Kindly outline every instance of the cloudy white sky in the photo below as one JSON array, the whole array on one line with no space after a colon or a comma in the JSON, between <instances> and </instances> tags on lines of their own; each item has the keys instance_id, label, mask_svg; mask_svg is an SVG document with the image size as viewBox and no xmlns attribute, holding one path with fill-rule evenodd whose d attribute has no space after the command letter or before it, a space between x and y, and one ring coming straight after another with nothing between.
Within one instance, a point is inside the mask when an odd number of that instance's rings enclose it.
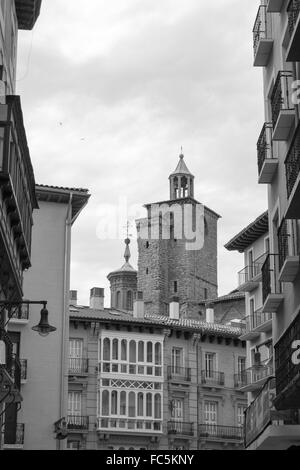
<instances>
[{"instance_id":1,"label":"cloudy white sky","mask_svg":"<svg viewBox=\"0 0 300 470\"><path fill-rule=\"evenodd\" d=\"M19 36L19 55L17 93L21 94L29 144L37 183L88 188L93 196L73 228L71 288L78 290L80 303L88 303L89 289L95 286L106 287L106 305L109 300L109 287L106 275L122 265L124 245L121 240L101 240L96 236L102 204L118 205L120 197L126 198L129 205L165 200L169 195L168 176L176 167L181 145L184 150L187 165L196 178L195 195L197 199L221 215L218 234L219 294L224 294L236 287L238 270L243 267L242 255L225 251L223 246L231 237L266 209L266 187L257 185L256 142L263 123L262 70L253 68L252 29L259 1L246 0L215 0L211 2L199 0L87 0L43 0L41 14L33 32L21 32ZM132 264L137 265L136 241L132 241Z\"/></svg>"}]
</instances>

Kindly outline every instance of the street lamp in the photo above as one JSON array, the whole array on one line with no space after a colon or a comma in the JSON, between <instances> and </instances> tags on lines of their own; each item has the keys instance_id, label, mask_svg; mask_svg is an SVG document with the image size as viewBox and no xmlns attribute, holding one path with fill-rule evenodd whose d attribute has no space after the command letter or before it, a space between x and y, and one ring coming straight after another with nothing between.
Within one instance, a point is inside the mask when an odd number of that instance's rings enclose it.
<instances>
[{"instance_id":1,"label":"street lamp","mask_svg":"<svg viewBox=\"0 0 300 470\"><path fill-rule=\"evenodd\" d=\"M48 321L48 311L46 307L47 305L47 301L16 301L18 302L10 301L0 301L1 315L5 309L9 311L8 319L5 325L6 326L14 315L14 311L19 308L23 305L44 305L40 313L41 316L39 324L31 328L42 336L45 337L50 333L56 331L56 328L50 325Z\"/></svg>"}]
</instances>

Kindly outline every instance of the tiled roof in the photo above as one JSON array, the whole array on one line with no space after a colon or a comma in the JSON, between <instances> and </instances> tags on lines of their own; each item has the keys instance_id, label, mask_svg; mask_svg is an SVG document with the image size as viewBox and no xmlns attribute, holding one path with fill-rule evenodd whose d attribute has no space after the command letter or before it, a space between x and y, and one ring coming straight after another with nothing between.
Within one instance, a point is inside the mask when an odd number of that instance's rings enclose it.
<instances>
[{"instance_id":1,"label":"tiled roof","mask_svg":"<svg viewBox=\"0 0 300 470\"><path fill-rule=\"evenodd\" d=\"M184 160L184 157L181 153L180 158L180 159L174 173L171 174L171 176L180 175L186 175L193 176L187 167Z\"/></svg>"},{"instance_id":2,"label":"tiled roof","mask_svg":"<svg viewBox=\"0 0 300 470\"><path fill-rule=\"evenodd\" d=\"M36 186L39 188L43 188L48 189L46 188L52 189L56 189L66 191L71 191L75 192L88 193L89 191L88 189L78 188L73 188L57 186L49 185L37 184Z\"/></svg>"},{"instance_id":3,"label":"tiled roof","mask_svg":"<svg viewBox=\"0 0 300 470\"><path fill-rule=\"evenodd\" d=\"M244 252L244 250L264 234L267 233L269 228L268 223L268 211L266 211L256 219L229 241L225 246L226 249L230 251L234 251L236 250L240 252Z\"/></svg>"},{"instance_id":4,"label":"tiled roof","mask_svg":"<svg viewBox=\"0 0 300 470\"><path fill-rule=\"evenodd\" d=\"M202 334L206 334L217 335L225 337L238 338L241 334L241 330L240 328L219 324L213 324L191 319L186 319L182 318L178 320L174 320L164 315L147 315L142 319L138 319L129 314L126 314L116 310L106 309L103 311L92 309L88 307L80 307L71 306L69 314L72 319L76 320L97 321L101 322L106 321L132 323L147 325L151 326L188 330L193 330Z\"/></svg>"},{"instance_id":5,"label":"tiled roof","mask_svg":"<svg viewBox=\"0 0 300 470\"><path fill-rule=\"evenodd\" d=\"M234 291L226 295L215 298L204 300L200 302L201 304L212 303L220 303L235 300L240 300L245 299L245 294L244 292Z\"/></svg>"}]
</instances>

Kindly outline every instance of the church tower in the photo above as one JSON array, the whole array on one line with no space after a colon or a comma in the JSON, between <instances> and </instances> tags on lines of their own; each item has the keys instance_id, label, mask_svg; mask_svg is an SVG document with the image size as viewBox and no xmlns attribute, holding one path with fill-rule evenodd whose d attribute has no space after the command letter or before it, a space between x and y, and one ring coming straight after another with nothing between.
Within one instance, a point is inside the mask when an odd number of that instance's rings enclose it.
<instances>
[{"instance_id":1,"label":"church tower","mask_svg":"<svg viewBox=\"0 0 300 470\"><path fill-rule=\"evenodd\" d=\"M110 273L107 277L110 283L111 295L111 308L114 309L121 310L129 312L133 312L133 302L136 295L137 289L137 271L133 268L129 262L131 255L129 246L130 244L130 239L126 237L125 242L126 247L124 256L125 262L121 268L117 270Z\"/></svg>"},{"instance_id":2,"label":"church tower","mask_svg":"<svg viewBox=\"0 0 300 470\"><path fill-rule=\"evenodd\" d=\"M218 292L217 281L217 223L220 216L207 207L204 207L204 245L198 250L187 250L186 245L187 239L183 237L177 238L174 229L174 214L175 208L182 208L183 214L185 205L192 206L194 215L196 206L200 203L194 198L194 177L187 167L182 151L176 169L169 177L170 196L168 200L145 205L148 214L146 218L137 221L139 259L138 264L138 291L143 291L146 313L168 315L169 304L174 296L179 299L181 317L198 319L202 319L203 301L217 297ZM163 235L163 230L168 224L170 236L166 239ZM157 226L158 237L153 237L153 229ZM152 214L155 206L155 216ZM186 223L183 217L182 224Z\"/></svg>"}]
</instances>

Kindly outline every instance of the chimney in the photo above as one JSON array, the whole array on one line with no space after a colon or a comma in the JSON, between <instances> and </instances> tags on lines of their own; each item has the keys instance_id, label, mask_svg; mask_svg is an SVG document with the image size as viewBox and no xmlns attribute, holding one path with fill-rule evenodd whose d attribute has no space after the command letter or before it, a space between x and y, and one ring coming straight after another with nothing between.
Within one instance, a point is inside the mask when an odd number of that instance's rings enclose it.
<instances>
[{"instance_id":1,"label":"chimney","mask_svg":"<svg viewBox=\"0 0 300 470\"><path fill-rule=\"evenodd\" d=\"M91 289L90 294L90 308L98 310L104 310L104 289L102 288L95 287Z\"/></svg>"},{"instance_id":2,"label":"chimney","mask_svg":"<svg viewBox=\"0 0 300 470\"><path fill-rule=\"evenodd\" d=\"M170 319L177 320L179 320L179 298L177 297L173 297L170 303L169 308L169 315Z\"/></svg>"},{"instance_id":3,"label":"chimney","mask_svg":"<svg viewBox=\"0 0 300 470\"><path fill-rule=\"evenodd\" d=\"M145 318L144 317L144 309L143 292L139 291L138 291L136 295L136 298L134 302L133 317L139 319Z\"/></svg>"},{"instance_id":4,"label":"chimney","mask_svg":"<svg viewBox=\"0 0 300 470\"><path fill-rule=\"evenodd\" d=\"M77 291L75 290L71 290L70 293L69 300L69 304L72 305L77 306Z\"/></svg>"},{"instance_id":5,"label":"chimney","mask_svg":"<svg viewBox=\"0 0 300 470\"><path fill-rule=\"evenodd\" d=\"M209 323L214 323L214 304L206 304L206 322Z\"/></svg>"}]
</instances>

